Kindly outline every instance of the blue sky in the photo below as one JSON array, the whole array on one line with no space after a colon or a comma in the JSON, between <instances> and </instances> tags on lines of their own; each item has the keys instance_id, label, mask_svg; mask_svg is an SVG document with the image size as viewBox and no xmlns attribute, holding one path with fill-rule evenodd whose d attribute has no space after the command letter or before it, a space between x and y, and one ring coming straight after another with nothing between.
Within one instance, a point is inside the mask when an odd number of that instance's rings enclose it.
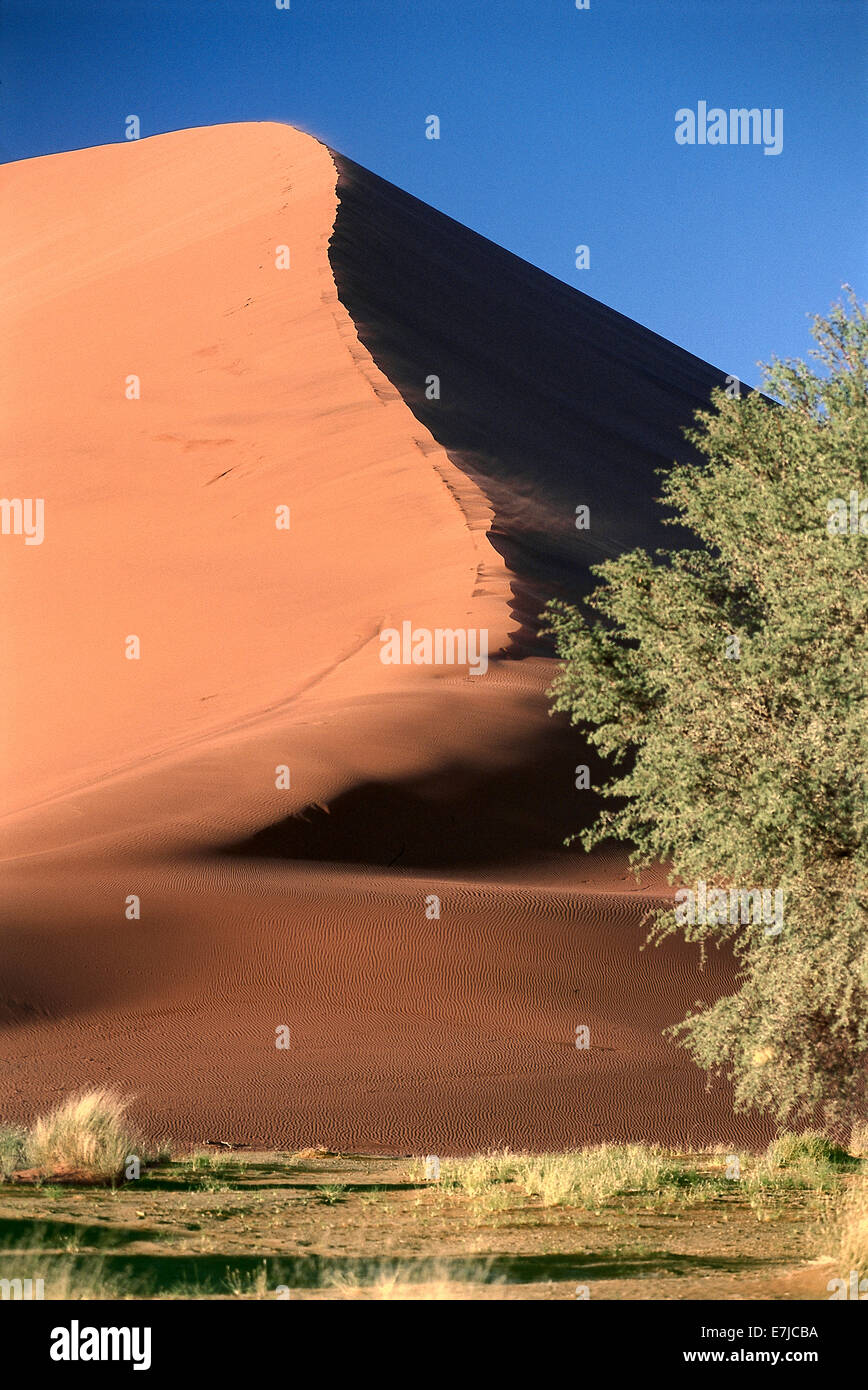
<instances>
[{"instance_id":1,"label":"blue sky","mask_svg":"<svg viewBox=\"0 0 868 1390\"><path fill-rule=\"evenodd\" d=\"M866 298L868 0L592 0L586 12L569 0L295 0L286 12L269 0L3 0L0 34L0 161L122 140L126 115L139 115L143 136L195 125L248 120L279 120L299 125L372 170L530 261L754 385L757 358L805 354L811 343L806 314L826 310L846 279ZM783 150L771 156L755 145L678 146L674 112L702 100L713 106L783 109ZM440 117L441 140L425 139L425 117ZM590 269L575 268L576 245L590 246Z\"/></svg>"}]
</instances>

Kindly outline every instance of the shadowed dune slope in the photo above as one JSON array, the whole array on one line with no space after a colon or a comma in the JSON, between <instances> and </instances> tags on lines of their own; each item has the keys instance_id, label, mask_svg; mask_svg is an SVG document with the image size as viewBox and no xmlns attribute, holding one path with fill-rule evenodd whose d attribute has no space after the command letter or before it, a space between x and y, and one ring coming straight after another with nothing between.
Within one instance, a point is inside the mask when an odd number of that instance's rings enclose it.
<instances>
[{"instance_id":1,"label":"shadowed dune slope","mask_svg":"<svg viewBox=\"0 0 868 1390\"><path fill-rule=\"evenodd\" d=\"M517 608L526 621L525 637L536 631L541 602L555 591L570 596L587 590L589 566L626 549L672 547L680 534L661 524L656 470L695 455L681 433L726 375L674 344L531 265L332 150L338 173L339 206L329 251L338 291L365 346L414 412L459 467L480 482L495 512L490 538L517 579ZM590 529L577 531L575 509L580 503L590 507ZM438 376L440 399L430 398L430 376Z\"/></svg>"},{"instance_id":2,"label":"shadowed dune slope","mask_svg":"<svg viewBox=\"0 0 868 1390\"><path fill-rule=\"evenodd\" d=\"M589 793L575 791L575 765L595 762L544 699L554 662L515 640L516 612L531 632L545 597L586 587L588 564L631 544L660 544L653 469L679 451L679 432L717 375L678 349L549 278L286 126L267 123L202 128L0 167L6 239L0 255L3 409L10 441L1 484L5 498L45 500L43 543L0 535L4 717L0 930L0 1118L21 1122L76 1088L104 1084L135 1096L135 1116L152 1138L447 1153L506 1143L541 1148L621 1137L744 1145L766 1137L660 1033L694 1004L732 988L735 964L719 951L702 973L698 953L677 940L641 954L645 914L668 891L660 873L637 885L621 852L588 857L561 844L592 812ZM383 664L379 631L407 620L418 627L486 630L489 669ZM425 403L425 376L441 375L442 401ZM577 504L591 506L591 531L574 529ZM590 1050L575 1047L577 1025L591 1028ZM291 1029L290 1050L274 1047L279 1025Z\"/></svg>"}]
</instances>

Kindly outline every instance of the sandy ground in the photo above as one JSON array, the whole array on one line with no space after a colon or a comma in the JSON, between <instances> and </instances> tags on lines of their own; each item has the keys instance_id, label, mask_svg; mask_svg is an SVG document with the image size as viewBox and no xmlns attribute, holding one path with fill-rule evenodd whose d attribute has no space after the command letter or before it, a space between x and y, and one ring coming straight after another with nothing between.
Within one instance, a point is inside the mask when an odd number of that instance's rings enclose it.
<instances>
[{"instance_id":1,"label":"sandy ground","mask_svg":"<svg viewBox=\"0 0 868 1390\"><path fill-rule=\"evenodd\" d=\"M587 565L628 545L665 543L654 513L655 469L678 451L678 433L719 375L678 349L501 251L287 126L256 124L204 128L9 165L0 170L6 237L2 253L4 497L44 499L44 542L0 535L3 652L3 902L0 920L0 1113L22 1120L78 1086L107 1083L136 1097L134 1114L152 1136L404 1153L642 1138L682 1144L759 1144L769 1137L660 1034L695 1002L733 987L733 962L717 953L701 973L696 952L675 941L641 953L644 914L667 890L662 872L636 885L621 853L588 857L561 842L593 813L589 793L574 790L574 766L591 760L576 734L546 714L552 663L533 638L544 598L587 586ZM487 630L490 668L383 665L379 632L408 620L417 627ZM425 401L425 376L441 373L439 414ZM575 505L591 503L592 533L575 531ZM576 1025L591 1027L591 1049L575 1048ZM290 1029L289 1049L274 1046L278 1027Z\"/></svg>"}]
</instances>

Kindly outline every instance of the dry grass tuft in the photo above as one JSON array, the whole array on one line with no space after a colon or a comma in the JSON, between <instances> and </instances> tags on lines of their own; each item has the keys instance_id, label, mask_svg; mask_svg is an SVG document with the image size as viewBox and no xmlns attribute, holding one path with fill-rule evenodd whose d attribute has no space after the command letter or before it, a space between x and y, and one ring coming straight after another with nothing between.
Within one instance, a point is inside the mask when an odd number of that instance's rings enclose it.
<instances>
[{"instance_id":1,"label":"dry grass tuft","mask_svg":"<svg viewBox=\"0 0 868 1390\"><path fill-rule=\"evenodd\" d=\"M37 1119L25 1141L26 1162L47 1175L69 1172L88 1174L96 1178L120 1177L131 1153L142 1157L142 1151L125 1121L125 1113L128 1103L106 1089L97 1089L71 1098L48 1115Z\"/></svg>"}]
</instances>

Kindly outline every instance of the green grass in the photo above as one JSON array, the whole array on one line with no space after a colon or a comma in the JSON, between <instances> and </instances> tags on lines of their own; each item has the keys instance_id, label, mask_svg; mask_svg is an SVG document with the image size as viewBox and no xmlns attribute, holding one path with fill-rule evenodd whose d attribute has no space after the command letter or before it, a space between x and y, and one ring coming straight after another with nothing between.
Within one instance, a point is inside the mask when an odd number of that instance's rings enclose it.
<instances>
[{"instance_id":1,"label":"green grass","mask_svg":"<svg viewBox=\"0 0 868 1390\"><path fill-rule=\"evenodd\" d=\"M342 1200L346 1190L346 1185L342 1184L325 1184L316 1188L316 1196L323 1202L328 1205L334 1205Z\"/></svg>"},{"instance_id":2,"label":"green grass","mask_svg":"<svg viewBox=\"0 0 868 1390\"><path fill-rule=\"evenodd\" d=\"M631 1145L602 1145L571 1152L538 1155L516 1154L505 1151L467 1159L445 1161L441 1169L441 1184L446 1190L459 1191L471 1197L489 1200L497 1187L512 1185L517 1201L521 1195L537 1198L543 1207L578 1206L595 1210L617 1198L639 1194L664 1195L673 1201L679 1192L705 1186L717 1193L723 1179L677 1165L665 1150L653 1146Z\"/></svg>"},{"instance_id":3,"label":"green grass","mask_svg":"<svg viewBox=\"0 0 868 1390\"><path fill-rule=\"evenodd\" d=\"M536 1198L543 1207L575 1206L594 1211L625 1198L644 1197L651 1205L692 1205L731 1196L736 1189L754 1203L797 1191L832 1192L838 1187L842 1173L858 1166L860 1162L819 1132L810 1131L802 1135L782 1134L760 1155L739 1154L739 1178L726 1177L729 1156L709 1154L702 1164L681 1162L663 1148L638 1144L596 1146L565 1153L532 1155L502 1151L442 1162L439 1186L447 1192L459 1192L477 1200L492 1211L509 1205L511 1192L516 1203L523 1197Z\"/></svg>"},{"instance_id":4,"label":"green grass","mask_svg":"<svg viewBox=\"0 0 868 1390\"><path fill-rule=\"evenodd\" d=\"M820 1131L813 1130L800 1134L784 1133L771 1143L766 1152L766 1159L769 1167L788 1168L811 1165L816 1169L851 1167L854 1161L850 1154L832 1141Z\"/></svg>"}]
</instances>

